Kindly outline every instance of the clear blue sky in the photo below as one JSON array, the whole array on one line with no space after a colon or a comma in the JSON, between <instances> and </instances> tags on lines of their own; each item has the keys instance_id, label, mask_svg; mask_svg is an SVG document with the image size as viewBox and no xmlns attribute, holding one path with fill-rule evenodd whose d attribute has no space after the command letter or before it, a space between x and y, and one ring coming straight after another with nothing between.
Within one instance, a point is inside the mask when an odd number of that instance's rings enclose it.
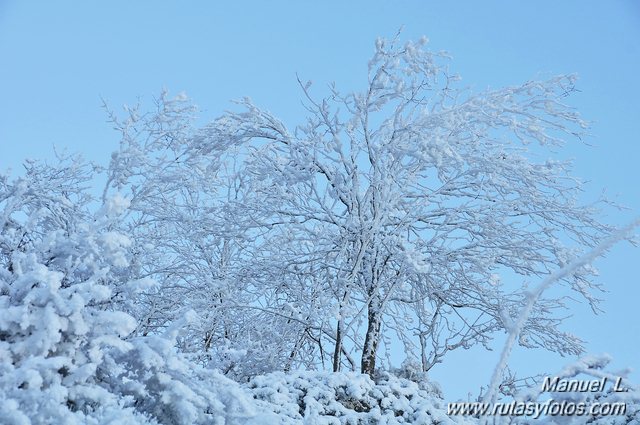
<instances>
[{"instance_id":1,"label":"clear blue sky","mask_svg":"<svg viewBox=\"0 0 640 425\"><path fill-rule=\"evenodd\" d=\"M564 73L578 73L580 92L568 101L594 122L589 146L573 143L558 156L576 158L575 174L590 181L585 200L594 200L601 189L631 210L609 215L609 221L621 224L640 214L639 142L640 96L640 2L632 0L591 2L568 0L518 2L498 1L333 1L317 2L283 1L189 2L147 1L69 2L0 0L0 170L19 170L22 158L52 158L52 146L81 152L88 158L105 164L119 136L111 130L100 107L102 97L115 107L135 103L138 97L149 99L164 87L173 92L185 91L201 106L203 118L213 118L231 106L229 100L247 96L293 125L303 116L295 73L318 84L334 81L346 91L362 87L366 78L366 64L377 36L391 36L403 25L405 39L428 36L434 50L448 50L454 58L451 68L462 76L465 84L476 90L518 83L534 78ZM638 273L640 250L626 245L619 246L597 263L606 288L606 313L595 318L584 305L576 307L566 327L589 341L589 353L609 352L616 359L615 366L640 368L640 284ZM499 353L458 352L431 374L442 384L450 399L487 384ZM519 350L513 356L515 368L532 371L558 371L567 360L539 352ZM634 380L640 384L640 373L634 373Z\"/></svg>"}]
</instances>

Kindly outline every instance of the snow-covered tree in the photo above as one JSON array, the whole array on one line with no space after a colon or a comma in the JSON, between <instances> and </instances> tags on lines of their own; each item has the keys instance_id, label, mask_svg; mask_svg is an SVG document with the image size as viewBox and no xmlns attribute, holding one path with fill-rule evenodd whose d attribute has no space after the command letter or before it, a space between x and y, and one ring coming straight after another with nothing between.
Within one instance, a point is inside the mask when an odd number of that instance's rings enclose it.
<instances>
[{"instance_id":1,"label":"snow-covered tree","mask_svg":"<svg viewBox=\"0 0 640 425\"><path fill-rule=\"evenodd\" d=\"M260 302L263 298L262 289L251 286L255 272L254 243L260 232L241 211L246 193L245 177L240 170L247 148L215 136L220 129L211 127L197 128L194 123L196 109L185 96L170 97L164 92L156 101L156 109L148 113L139 112L139 107L127 109L126 117L120 118L110 112L113 125L121 134L120 148L112 155L104 196L121 193L130 201L130 205L117 227L132 238L132 265L129 269L130 279L152 279L159 284L139 297L134 314L139 322L137 334L146 335L162 333L167 324L179 318L187 311L195 311L197 319L187 325L188 332L182 334L178 341L181 349L203 364L211 364L230 376L246 378L257 373L286 368L288 355L286 345L296 346L295 335L283 324L288 319L259 310Z\"/></svg>"},{"instance_id":2,"label":"snow-covered tree","mask_svg":"<svg viewBox=\"0 0 640 425\"><path fill-rule=\"evenodd\" d=\"M230 112L206 125L198 126L193 105L183 96L158 98L154 112L141 113L139 108L128 108L126 118L111 117L122 136L120 147L112 156L104 196L121 193L132 203L117 227L134 241L128 280L152 279L159 284L126 308L138 319L138 335L155 334L193 308L198 318L178 341L182 349L204 363L211 362L230 375L248 378L252 373L297 368L350 368L373 374L381 347L389 348L390 338L403 344L408 357L420 362L424 372L440 362L449 351L479 344L487 346L495 333L506 329L527 299L520 282L545 276L593 245L612 229L598 220L597 206L578 203L582 182L571 176L571 162L548 159L566 138L581 139L588 125L563 101L574 89L574 76L563 76L475 94L459 86L459 78L448 71L448 57L425 49L425 40L401 44L398 39L377 41L364 89L344 94L332 85L324 98L313 97L310 83L301 83L308 119L290 131L282 121L245 99L241 112ZM582 340L560 329L564 299L549 297L537 301L519 336L519 344L569 354L582 352ZM561 280L597 310L595 269L585 266Z\"/></svg>"},{"instance_id":3,"label":"snow-covered tree","mask_svg":"<svg viewBox=\"0 0 640 425\"><path fill-rule=\"evenodd\" d=\"M360 371L373 374L380 346L389 330L394 330L409 355L420 358L424 371L439 363L447 351L488 343L495 332L505 329L526 298L519 283L523 278L538 278L570 260L577 253L594 245L611 228L598 222L595 206L578 203L581 182L570 175L571 163L547 158L550 150L562 144L566 137L579 139L588 125L563 101L574 89L574 76L563 76L474 94L458 87L458 78L448 71L446 55L425 50L425 41L404 43L378 39L364 90L343 94L332 85L327 96L318 100L311 95L310 83L301 83L308 113L307 122L290 130L272 114L244 100L245 111L226 114L211 125L207 134L232 145L254 146L246 158L244 212L254 227L264 230L258 243L271 259L255 266L271 270L261 285L267 293L286 293L288 298L271 296L270 310L307 329L307 342L316 340L316 355L333 354L333 370L340 370L346 352L360 351ZM537 303L520 336L520 345L541 347L564 354L577 354L583 349L580 339L559 329L563 300L548 297ZM584 267L562 280L597 310L595 269ZM318 299L331 304L332 317L320 317L306 309ZM517 285L509 281L519 275Z\"/></svg>"}]
</instances>

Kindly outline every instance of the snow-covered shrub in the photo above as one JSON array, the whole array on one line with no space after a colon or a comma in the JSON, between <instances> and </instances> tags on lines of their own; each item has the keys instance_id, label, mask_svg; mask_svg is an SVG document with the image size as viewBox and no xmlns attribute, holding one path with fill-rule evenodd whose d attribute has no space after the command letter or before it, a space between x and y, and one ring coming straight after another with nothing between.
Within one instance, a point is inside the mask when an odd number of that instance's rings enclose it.
<instances>
[{"instance_id":1,"label":"snow-covered shrub","mask_svg":"<svg viewBox=\"0 0 640 425\"><path fill-rule=\"evenodd\" d=\"M162 336L137 337L131 340L131 350L112 356L112 363L104 370L110 374L103 378L120 394L131 399L137 410L149 415L164 424L223 424L244 423L245 419L256 414L248 402L249 398L244 394L237 383L227 378L216 370L206 369L189 361L184 355L176 351L177 325L174 331Z\"/></svg>"},{"instance_id":2,"label":"snow-covered shrub","mask_svg":"<svg viewBox=\"0 0 640 425\"><path fill-rule=\"evenodd\" d=\"M128 351L131 345L123 339L135 328L135 322L128 314L108 309L112 290L107 285L111 269L125 266L124 248L128 245L127 237L109 232L100 216L91 218L86 208L90 200L80 188L90 176L90 171L77 160L57 168L30 163L25 177L11 183L5 176L0 183L0 327L0 401L3 418L17 424L86 423L107 423L112 420L122 423L150 422L131 408L125 408L125 400L101 384L98 371L112 353Z\"/></svg>"},{"instance_id":3,"label":"snow-covered shrub","mask_svg":"<svg viewBox=\"0 0 640 425\"><path fill-rule=\"evenodd\" d=\"M217 373L192 364L174 350L177 328L163 336L128 338L137 325L132 316L117 309L117 293L134 293L136 282L121 282L128 263L128 236L111 230L111 223L127 204L120 199L110 199L95 213L90 213L91 197L85 194L83 185L91 176L91 171L77 159L56 167L31 163L24 178L12 182L6 177L0 178L0 406L2 423L23 424L169 424L232 423L232 418L246 413L242 395L232 390L236 384Z\"/></svg>"},{"instance_id":4,"label":"snow-covered shrub","mask_svg":"<svg viewBox=\"0 0 640 425\"><path fill-rule=\"evenodd\" d=\"M310 372L276 373L254 377L246 386L257 400L267 402L274 413L279 414L283 423L292 419L293 423L320 424L441 424L466 423L465 418L459 417L449 418L446 414L446 404L435 387L427 381L415 382L386 373L380 373L375 382L367 375L347 372L340 373Z\"/></svg>"}]
</instances>

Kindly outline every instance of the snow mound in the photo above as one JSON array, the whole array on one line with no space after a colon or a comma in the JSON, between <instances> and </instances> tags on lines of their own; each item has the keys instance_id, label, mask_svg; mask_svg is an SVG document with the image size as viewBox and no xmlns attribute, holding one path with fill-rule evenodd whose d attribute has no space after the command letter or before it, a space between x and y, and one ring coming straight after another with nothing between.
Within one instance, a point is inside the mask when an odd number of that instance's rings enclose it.
<instances>
[{"instance_id":1,"label":"snow mound","mask_svg":"<svg viewBox=\"0 0 640 425\"><path fill-rule=\"evenodd\" d=\"M451 418L446 415L446 405L437 386L426 381L416 382L387 373L381 373L373 380L367 375L346 372L338 373L301 371L289 373L277 372L255 377L245 386L262 407L272 410L279 418L279 424L351 424L441 424L476 423L464 418Z\"/></svg>"}]
</instances>

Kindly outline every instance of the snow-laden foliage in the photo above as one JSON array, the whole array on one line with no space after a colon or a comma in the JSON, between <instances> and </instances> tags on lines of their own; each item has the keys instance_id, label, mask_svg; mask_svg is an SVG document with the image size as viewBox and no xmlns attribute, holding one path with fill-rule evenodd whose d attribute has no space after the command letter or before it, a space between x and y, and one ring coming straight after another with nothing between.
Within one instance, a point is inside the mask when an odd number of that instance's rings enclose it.
<instances>
[{"instance_id":1,"label":"snow-laden foliage","mask_svg":"<svg viewBox=\"0 0 640 425\"><path fill-rule=\"evenodd\" d=\"M455 415L447 417L447 405L437 385L429 381L425 373L410 367L403 369L379 373L373 379L367 375L348 372L335 373L303 371L289 373L277 372L254 377L244 386L260 408L271 413L256 417L254 423L277 424L333 424L337 425L376 424L481 424L484 419L493 424L529 424L534 422L531 416L492 416L482 417ZM630 390L626 392L614 392L610 389L602 393L577 392L571 393L543 393L538 383L501 402L508 403L514 401L544 404L550 396L555 402L594 403L626 403L626 413L621 415L595 416L576 416L548 415L535 419L535 423L554 425L567 424L582 425L593 424L636 425L640 419L640 391L626 380L626 372L610 372L605 369L611 358L605 356L583 358L554 375L561 379L600 379L606 376L612 384L619 376L624 378L621 384Z\"/></svg>"},{"instance_id":2,"label":"snow-laden foliage","mask_svg":"<svg viewBox=\"0 0 640 425\"><path fill-rule=\"evenodd\" d=\"M423 425L465 423L474 423L463 418L449 418L446 414L446 405L437 387L426 380L426 376L420 375L417 382L385 373L375 377L375 381L367 375L349 372L337 373L315 372L297 372L286 374L279 371L270 374L253 378L247 385L250 393L258 400L265 401L270 408L281 417L279 423L332 424L338 425L379 424L419 424Z\"/></svg>"},{"instance_id":3,"label":"snow-laden foliage","mask_svg":"<svg viewBox=\"0 0 640 425\"><path fill-rule=\"evenodd\" d=\"M148 423L179 424L232 423L233 418L250 413L234 383L218 373L191 363L175 350L176 329L169 329L165 334L141 338L127 338L136 328L135 318L114 308L119 298L134 298L139 282L121 282L122 271L129 266L131 240L126 236L110 229L128 202L112 197L93 215L90 211L90 199L83 188L93 172L76 158L57 168L31 162L24 177L13 182L4 176L0 181L0 366L0 410L3 424L119 424Z\"/></svg>"}]
</instances>

